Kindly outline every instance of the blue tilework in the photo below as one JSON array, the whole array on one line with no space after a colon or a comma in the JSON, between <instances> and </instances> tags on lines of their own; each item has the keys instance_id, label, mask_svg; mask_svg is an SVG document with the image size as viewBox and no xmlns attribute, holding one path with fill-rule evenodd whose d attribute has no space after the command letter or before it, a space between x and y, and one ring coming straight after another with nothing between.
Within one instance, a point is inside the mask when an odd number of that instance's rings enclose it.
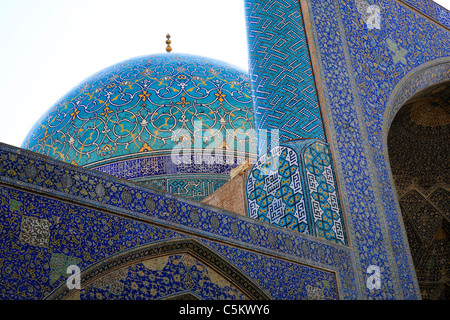
<instances>
[{"instance_id":1,"label":"blue tilework","mask_svg":"<svg viewBox=\"0 0 450 320\"><path fill-rule=\"evenodd\" d=\"M206 147L215 133L206 131L220 128L250 130L253 126L251 93L247 75L239 69L223 62L198 56L182 54L156 54L126 60L105 69L89 77L65 95L38 120L25 139L22 146L27 149L50 156L56 159L82 166L92 165L100 160L102 164L119 158L123 159L144 152L171 150L178 145L174 134L183 129L190 134L192 140L200 131L202 135L201 147ZM195 121L202 121L202 128L198 127Z\"/></svg>"},{"instance_id":2,"label":"blue tilework","mask_svg":"<svg viewBox=\"0 0 450 320\"><path fill-rule=\"evenodd\" d=\"M355 6L350 5L341 5L343 12L343 24L348 25L357 22L355 29L346 33L346 41L348 45L349 57L353 66L357 89L360 99L364 101L368 107L363 109L365 124L371 144L374 148L382 149L383 139L380 128L383 124L383 119L385 104L389 97L390 93L397 83L412 69L437 58L448 56L450 52L450 39L448 31L436 27L425 18L411 11L394 1L378 1L382 13L394 12L397 14L382 14L380 29L365 29L361 16L357 11ZM421 35L417 37L417 28L421 28ZM398 55L404 55L401 60L396 59ZM395 50L403 50L402 54Z\"/></svg>"},{"instance_id":3,"label":"blue tilework","mask_svg":"<svg viewBox=\"0 0 450 320\"><path fill-rule=\"evenodd\" d=\"M196 154L205 155L205 159L189 167L220 174L225 180L230 170L236 166L234 154L227 155L228 161L217 165L209 162L211 151L221 147L225 140L228 149L238 152L244 157L252 157L256 152L256 136L253 132L253 115L250 85L247 74L232 65L212 59L183 54L156 54L130 59L107 68L89 77L65 95L38 120L23 142L24 148L70 163L91 168L100 167L102 171L123 178L143 178L152 174L161 175L163 169L183 175L184 180L198 181L200 177L192 177L193 173L172 163L171 158L173 151L182 156L192 149ZM198 200L208 197L210 189L201 187L207 193L193 197L186 191L183 195ZM202 185L206 185L210 182L205 175Z\"/></svg>"},{"instance_id":4,"label":"blue tilework","mask_svg":"<svg viewBox=\"0 0 450 320\"><path fill-rule=\"evenodd\" d=\"M138 158L133 158L97 166L93 167L93 170L136 182L162 190L180 196L198 201L200 201L217 190L229 180L231 169L235 167L245 160L245 157L229 156L202 156L202 160L200 164L197 163L194 155L191 155L191 159L190 163L175 164L172 160L170 155L162 155L158 156L142 156Z\"/></svg>"},{"instance_id":5,"label":"blue tilework","mask_svg":"<svg viewBox=\"0 0 450 320\"><path fill-rule=\"evenodd\" d=\"M391 92L390 97L387 103L388 108L385 113L384 118L385 125L383 128L383 136L387 137L388 130L395 116L405 102L415 94L428 87L432 83L444 82L448 80L450 73L450 57L443 57L445 58L430 61L414 69L401 81L396 85L395 89Z\"/></svg>"},{"instance_id":6,"label":"blue tilework","mask_svg":"<svg viewBox=\"0 0 450 320\"><path fill-rule=\"evenodd\" d=\"M304 234L314 235L341 244L346 244L345 230L329 146L320 140L307 139L287 142L275 147L265 154L259 157L249 174L246 185L247 205L249 217L300 232Z\"/></svg>"},{"instance_id":7,"label":"blue tilework","mask_svg":"<svg viewBox=\"0 0 450 320\"><path fill-rule=\"evenodd\" d=\"M337 4L333 1L317 1L312 3L312 17L317 33L316 45L319 49L324 81L328 95L329 116L333 119L333 127L335 133L334 142L338 144L340 160L338 171L343 180L344 198L351 223L350 227L357 257L361 282L366 278L365 269L375 262L384 270L383 275L387 279L393 279L392 268L389 264L389 253L383 243L370 240L376 234L382 240L382 223L377 213L376 199L372 185L367 153L364 138L361 133L361 126L355 106L356 102L353 94L352 81L348 71L349 67L343 43L344 34L342 34L336 9ZM365 293L369 298L394 299L395 291L393 282L383 282L382 290ZM374 244L369 248L366 244L370 242Z\"/></svg>"},{"instance_id":8,"label":"blue tilework","mask_svg":"<svg viewBox=\"0 0 450 320\"><path fill-rule=\"evenodd\" d=\"M188 293L198 299L205 300L237 300L249 299L229 282L224 281L221 283L217 280L217 276L208 266L194 258L192 258L185 254L176 254L158 259L163 261L154 261L150 260L133 264L111 274L107 274L101 279L93 282L86 288L80 291L80 300L144 300L165 299ZM147 262L151 262L149 266Z\"/></svg>"},{"instance_id":9,"label":"blue tilework","mask_svg":"<svg viewBox=\"0 0 450 320\"><path fill-rule=\"evenodd\" d=\"M422 13L449 28L450 28L450 11L449 11L443 7L431 0L402 0L406 3L410 5Z\"/></svg>"},{"instance_id":10,"label":"blue tilework","mask_svg":"<svg viewBox=\"0 0 450 320\"><path fill-rule=\"evenodd\" d=\"M394 87L413 69L436 59L450 55L449 34L425 18L394 1L370 1L380 8L380 28L368 28L364 17L358 10L357 1L311 1L309 9L313 20L315 39L326 97L333 143L337 153L337 167L342 183L346 210L349 215L349 227L361 269L361 282L368 278L363 271L371 264L375 263L383 268L383 277L390 280L383 282L382 290L366 290L364 295L371 299L418 299L420 295L399 209L395 199L395 190L386 155L383 134L387 132L385 117L386 105Z\"/></svg>"},{"instance_id":11,"label":"blue tilework","mask_svg":"<svg viewBox=\"0 0 450 320\"><path fill-rule=\"evenodd\" d=\"M336 300L339 298L337 294L337 284L333 273L327 272L323 270L315 269L274 258L265 257L253 252L240 250L240 254L236 254L236 250L226 245L205 240L203 242L216 251L221 253L241 269L245 273L252 278L259 274L264 276L259 278L258 284L271 295L280 299L299 300ZM298 278L299 273L303 275L300 280Z\"/></svg>"},{"instance_id":12,"label":"blue tilework","mask_svg":"<svg viewBox=\"0 0 450 320\"><path fill-rule=\"evenodd\" d=\"M301 174L301 165L295 150L284 146L279 146L271 149L265 154L261 156L252 168L248 177L246 185L247 203L248 213L249 217L290 229L306 234L311 234L311 225L308 221L305 194L303 190Z\"/></svg>"},{"instance_id":13,"label":"blue tilework","mask_svg":"<svg viewBox=\"0 0 450 320\"><path fill-rule=\"evenodd\" d=\"M305 179L309 195L308 200L310 207L314 229L314 234L322 238L342 244L346 244L346 239L342 214L332 160L331 157L331 152L328 145L320 141L308 142L304 144L302 151L303 171L306 174Z\"/></svg>"},{"instance_id":14,"label":"blue tilework","mask_svg":"<svg viewBox=\"0 0 450 320\"><path fill-rule=\"evenodd\" d=\"M408 245L401 218L401 214L395 198L395 192L387 159L384 152L387 148L384 144L385 139L383 135L388 124L384 122L384 116L387 101L394 87L410 71L433 60L450 55L450 36L447 30L437 27L426 19L393 1L378 1L382 12L395 12L395 14L382 14L382 24L380 30L369 30L362 28L355 32L346 33L349 52L355 76L356 87L367 89L358 91L364 128L371 148L368 154L374 166L374 172L378 186L379 193L377 202L382 204L392 248L400 286L399 290L406 298L414 298L420 296L416 289L414 267L409 257ZM351 6L341 6L343 22L346 25L356 20ZM405 49L404 62L397 61L388 42L396 42L396 47ZM361 41L361 37L367 36L366 46L357 46L355 41ZM421 29L420 35L416 34L418 29Z\"/></svg>"},{"instance_id":15,"label":"blue tilework","mask_svg":"<svg viewBox=\"0 0 450 320\"><path fill-rule=\"evenodd\" d=\"M266 275L246 268L244 257L250 255L263 266L276 265L276 273L270 276L271 282L276 281L276 274L290 274L295 284L305 281L310 285L308 290L298 293L289 289L290 284L274 291L273 299L323 297L329 299L355 299L359 295L355 277L354 264L350 248L310 237L265 223L216 209L107 175L57 161L37 154L0 144L0 229L2 245L0 274L4 283L8 283L7 289L0 292L4 299L40 299L57 288L64 287L67 276L64 271L68 264L79 264L83 272L103 260L101 266L127 251L132 255L135 249L148 245L164 245L166 240L182 240L186 238L185 232L200 239L206 238L210 248L220 243L217 254L230 256L228 261L261 287L267 286ZM305 266L304 273L292 273L292 271ZM316 268L330 270L331 272L318 272ZM251 249L252 255L247 251L236 247ZM275 257L279 254L283 255L282 261ZM29 290L29 283L36 286ZM40 265L44 269L32 269ZM128 291L132 297L136 291ZM24 271L18 274L19 268Z\"/></svg>"},{"instance_id":16,"label":"blue tilework","mask_svg":"<svg viewBox=\"0 0 450 320\"><path fill-rule=\"evenodd\" d=\"M402 0L406 3L410 5L419 11L430 17L435 18L436 18L436 14L434 6L436 4L431 0Z\"/></svg>"},{"instance_id":17,"label":"blue tilework","mask_svg":"<svg viewBox=\"0 0 450 320\"><path fill-rule=\"evenodd\" d=\"M442 7L436 3L433 5L435 6L436 16L437 21L441 23L447 27L450 28L450 11Z\"/></svg>"},{"instance_id":18,"label":"blue tilework","mask_svg":"<svg viewBox=\"0 0 450 320\"><path fill-rule=\"evenodd\" d=\"M243 157L229 157L220 159L219 157L203 157L202 163L198 164L195 161L194 156L191 156L191 162L178 164L173 163L170 155L163 155L159 156L145 156L107 164L91 168L96 171L116 176L116 177L129 180L140 178L151 177L165 175L173 175L190 173L197 174L222 174L229 175L232 168L235 167L246 159Z\"/></svg>"},{"instance_id":19,"label":"blue tilework","mask_svg":"<svg viewBox=\"0 0 450 320\"><path fill-rule=\"evenodd\" d=\"M248 32L249 62L249 72L251 76L251 82L256 128L269 130L268 137L270 137L270 130L279 128L279 139L283 141L300 138L315 138L324 140L325 136L312 71L302 17L298 1L291 0L271 1L245 1L245 7ZM266 143L260 135L259 148ZM265 153L267 149L260 150L260 154Z\"/></svg>"},{"instance_id":20,"label":"blue tilework","mask_svg":"<svg viewBox=\"0 0 450 320\"><path fill-rule=\"evenodd\" d=\"M96 262L123 251L131 248L163 239L180 238L183 234L158 228L128 219L116 217L112 215L73 204L3 186L0 186L1 212L0 217L2 250L0 254L1 265L0 272L2 287L0 294L1 299L42 299L54 290L67 279L66 268L73 263L83 269Z\"/></svg>"}]
</instances>

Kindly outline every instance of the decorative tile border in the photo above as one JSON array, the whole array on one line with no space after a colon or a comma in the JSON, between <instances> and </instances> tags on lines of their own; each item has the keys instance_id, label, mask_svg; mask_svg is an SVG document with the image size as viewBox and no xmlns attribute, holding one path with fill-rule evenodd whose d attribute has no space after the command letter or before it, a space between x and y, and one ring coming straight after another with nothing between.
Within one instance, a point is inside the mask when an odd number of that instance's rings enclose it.
<instances>
[{"instance_id":1,"label":"decorative tile border","mask_svg":"<svg viewBox=\"0 0 450 320\"><path fill-rule=\"evenodd\" d=\"M450 80L450 57L445 57L432 60L411 70L394 88L386 104L386 108L383 123L383 136L384 146L387 146L387 140L388 130L395 116L403 104L414 95L432 84L436 84L442 82Z\"/></svg>"}]
</instances>

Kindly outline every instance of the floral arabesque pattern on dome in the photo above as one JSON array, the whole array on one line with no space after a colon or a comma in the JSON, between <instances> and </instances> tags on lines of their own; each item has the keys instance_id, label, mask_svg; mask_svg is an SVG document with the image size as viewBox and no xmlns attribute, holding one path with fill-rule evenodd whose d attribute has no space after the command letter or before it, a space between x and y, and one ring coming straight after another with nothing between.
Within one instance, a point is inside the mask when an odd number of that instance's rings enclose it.
<instances>
[{"instance_id":1,"label":"floral arabesque pattern on dome","mask_svg":"<svg viewBox=\"0 0 450 320\"><path fill-rule=\"evenodd\" d=\"M24 148L67 162L91 168L101 167L101 171L125 178L133 170L133 177L153 186L162 185L164 190L172 191L171 182L180 185L180 176L168 180L160 175L175 174L204 174L191 185L200 191L196 192L197 198L192 192L184 190L185 194L198 200L218 188L229 178L221 176L221 182L212 182L213 186L204 187L205 173L213 172L225 175L243 159L251 156L256 144L256 136L253 131L252 97L247 75L233 66L214 60L196 56L177 54L157 54L128 60L103 70L84 81L55 104L35 125L23 143ZM186 161L182 162L184 172L179 173L169 157L176 148L196 150L193 168L197 167L202 171L186 170ZM152 167L163 168L155 173L159 176L156 182L127 165L131 159L144 158L157 164ZM113 166L114 170L106 172L105 165ZM185 187L189 183L185 178L181 183ZM205 166L214 166L213 170L205 170Z\"/></svg>"}]
</instances>

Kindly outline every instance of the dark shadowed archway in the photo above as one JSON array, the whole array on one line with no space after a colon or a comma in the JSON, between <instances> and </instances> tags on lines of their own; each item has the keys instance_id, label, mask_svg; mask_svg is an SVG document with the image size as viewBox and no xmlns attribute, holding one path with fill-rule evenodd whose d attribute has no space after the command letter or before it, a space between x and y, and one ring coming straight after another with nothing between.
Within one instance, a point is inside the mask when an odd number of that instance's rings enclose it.
<instances>
[{"instance_id":1,"label":"dark shadowed archway","mask_svg":"<svg viewBox=\"0 0 450 320\"><path fill-rule=\"evenodd\" d=\"M450 168L449 161L450 121L450 80L429 87L417 93L406 101L396 114L389 129L387 140L389 159L402 214L421 293L423 299L450 299L450 270L449 266L450 256L450 217L449 213L450 201L450 188L449 184Z\"/></svg>"}]
</instances>

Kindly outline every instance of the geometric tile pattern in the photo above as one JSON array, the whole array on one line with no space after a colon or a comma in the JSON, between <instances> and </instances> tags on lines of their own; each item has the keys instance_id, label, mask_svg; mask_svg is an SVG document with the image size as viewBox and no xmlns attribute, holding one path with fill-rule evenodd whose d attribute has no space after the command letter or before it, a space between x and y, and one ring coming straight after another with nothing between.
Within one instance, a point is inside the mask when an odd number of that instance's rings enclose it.
<instances>
[{"instance_id":1,"label":"geometric tile pattern","mask_svg":"<svg viewBox=\"0 0 450 320\"><path fill-rule=\"evenodd\" d=\"M305 166L306 178L309 194L308 200L310 201L315 230L314 233L319 237L342 244L346 243L345 239L344 228L342 217L333 170L330 149L325 143L317 141L311 144L305 148L302 157Z\"/></svg>"},{"instance_id":2,"label":"geometric tile pattern","mask_svg":"<svg viewBox=\"0 0 450 320\"><path fill-rule=\"evenodd\" d=\"M291 0L271 1L245 1L245 6L248 35L249 59L249 72L251 80L255 120L255 128L260 129L279 129L280 142L300 138L315 138L324 140L325 136L315 86L306 38L303 24L303 20L298 1ZM265 141L258 141L260 149ZM259 150L260 155L267 150Z\"/></svg>"},{"instance_id":3,"label":"geometric tile pattern","mask_svg":"<svg viewBox=\"0 0 450 320\"><path fill-rule=\"evenodd\" d=\"M305 198L302 186L299 161L295 150L284 146L279 146L272 149L264 155L258 158L249 175L246 188L248 205L247 204L249 217L270 223L281 227L285 227L306 234L310 234L306 211Z\"/></svg>"},{"instance_id":4,"label":"geometric tile pattern","mask_svg":"<svg viewBox=\"0 0 450 320\"><path fill-rule=\"evenodd\" d=\"M343 219L337 192L337 187L334 176L330 150L327 144L318 140L307 139L293 142L286 142L281 146L275 147L265 154L259 157L248 176L246 187L247 197L247 204L249 217L307 234L313 235L337 243L346 245L346 240Z\"/></svg>"}]
</instances>

